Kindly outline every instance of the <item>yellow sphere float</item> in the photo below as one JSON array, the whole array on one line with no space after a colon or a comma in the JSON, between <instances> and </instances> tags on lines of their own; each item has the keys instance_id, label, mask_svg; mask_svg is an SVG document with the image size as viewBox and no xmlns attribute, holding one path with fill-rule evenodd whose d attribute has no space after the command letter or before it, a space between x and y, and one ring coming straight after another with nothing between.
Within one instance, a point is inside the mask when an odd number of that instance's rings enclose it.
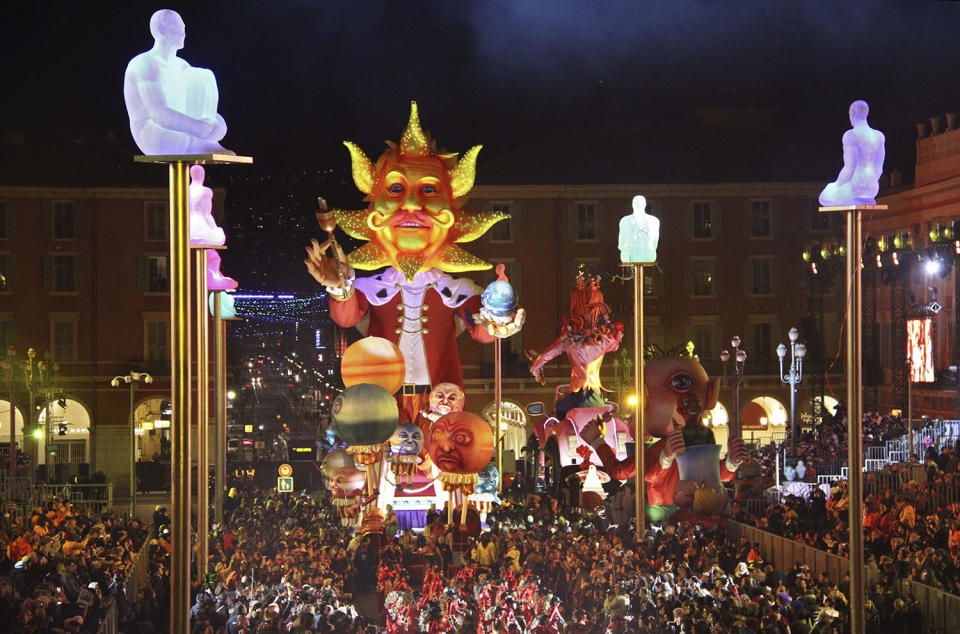
<instances>
[{"instance_id":1,"label":"yellow sphere float","mask_svg":"<svg viewBox=\"0 0 960 634\"><path fill-rule=\"evenodd\" d=\"M384 338L371 336L359 340L350 345L343 355L341 362L341 375L343 383L347 388L359 384L372 384L380 386L392 394L396 393L402 385L405 374L405 363L401 352L397 345Z\"/></svg>"}]
</instances>

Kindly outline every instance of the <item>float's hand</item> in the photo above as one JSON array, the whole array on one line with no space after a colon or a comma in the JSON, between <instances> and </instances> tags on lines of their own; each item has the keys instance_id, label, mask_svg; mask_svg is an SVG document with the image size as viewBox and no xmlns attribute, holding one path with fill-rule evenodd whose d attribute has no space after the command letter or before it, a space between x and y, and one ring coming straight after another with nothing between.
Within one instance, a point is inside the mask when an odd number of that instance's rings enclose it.
<instances>
[{"instance_id":1,"label":"float's hand","mask_svg":"<svg viewBox=\"0 0 960 634\"><path fill-rule=\"evenodd\" d=\"M600 427L600 423L598 419L591 420L581 429L580 434L581 439L595 449L600 445L604 443L602 431Z\"/></svg>"},{"instance_id":2,"label":"float's hand","mask_svg":"<svg viewBox=\"0 0 960 634\"><path fill-rule=\"evenodd\" d=\"M682 432L682 428L676 428L666 436L666 442L663 451L664 456L671 461L676 458L679 454L685 452L686 448Z\"/></svg>"},{"instance_id":3,"label":"float's hand","mask_svg":"<svg viewBox=\"0 0 960 634\"><path fill-rule=\"evenodd\" d=\"M330 288L343 288L340 274L341 270L346 277L353 278L353 271L341 247L335 241L327 240L321 246L316 239L311 239L311 246L305 248L308 257L304 262L310 275L319 283ZM332 247L335 257L326 257Z\"/></svg>"},{"instance_id":4,"label":"float's hand","mask_svg":"<svg viewBox=\"0 0 960 634\"><path fill-rule=\"evenodd\" d=\"M524 308L518 308L515 313L513 319L509 322L503 324L499 324L491 320L487 320L480 314L475 314L474 319L478 322L483 324L489 334L502 339L510 336L520 331L525 321L526 314Z\"/></svg>"},{"instance_id":5,"label":"float's hand","mask_svg":"<svg viewBox=\"0 0 960 634\"><path fill-rule=\"evenodd\" d=\"M543 369L541 365L541 367L531 368L531 373L540 385L545 385L545 381L543 373Z\"/></svg>"},{"instance_id":6,"label":"float's hand","mask_svg":"<svg viewBox=\"0 0 960 634\"><path fill-rule=\"evenodd\" d=\"M729 470L734 471L748 459L748 452L745 443L741 438L734 436L728 442L728 452L726 460L727 466Z\"/></svg>"}]
</instances>

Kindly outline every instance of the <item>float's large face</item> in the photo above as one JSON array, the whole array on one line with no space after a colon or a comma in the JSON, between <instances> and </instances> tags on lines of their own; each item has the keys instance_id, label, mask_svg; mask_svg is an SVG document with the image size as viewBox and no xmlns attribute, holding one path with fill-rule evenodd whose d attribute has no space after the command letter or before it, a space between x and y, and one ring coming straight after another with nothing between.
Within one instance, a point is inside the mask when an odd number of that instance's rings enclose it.
<instances>
[{"instance_id":1,"label":"float's large face","mask_svg":"<svg viewBox=\"0 0 960 634\"><path fill-rule=\"evenodd\" d=\"M393 453L401 455L414 455L419 454L424 445L424 436L422 430L418 427L412 424L400 424L389 440Z\"/></svg>"},{"instance_id":2,"label":"float's large face","mask_svg":"<svg viewBox=\"0 0 960 634\"><path fill-rule=\"evenodd\" d=\"M373 241L379 244L385 252L395 257L417 254L432 254L444 245L454 221L453 204L449 177L440 160L432 156L387 163L383 168L384 174L374 193L373 210L368 221L374 232Z\"/></svg>"},{"instance_id":3,"label":"float's large face","mask_svg":"<svg viewBox=\"0 0 960 634\"><path fill-rule=\"evenodd\" d=\"M365 485L364 473L352 467L344 467L335 471L331 480L330 487L333 497L340 498L353 497L362 493Z\"/></svg>"},{"instance_id":4,"label":"float's large face","mask_svg":"<svg viewBox=\"0 0 960 634\"><path fill-rule=\"evenodd\" d=\"M716 379L711 380L696 359L683 357L666 357L645 362L646 408L646 429L649 434L656 437L664 437L676 427L683 427L684 419L677 405L682 400L689 402L691 396L699 403L701 411L711 410L716 405L718 392L718 383Z\"/></svg>"},{"instance_id":5,"label":"float's large face","mask_svg":"<svg viewBox=\"0 0 960 634\"><path fill-rule=\"evenodd\" d=\"M465 397L462 389L455 384L449 383L440 383L432 389L430 396L430 408L431 412L439 414L443 416L452 412L458 412L463 410L464 406Z\"/></svg>"},{"instance_id":6,"label":"float's large face","mask_svg":"<svg viewBox=\"0 0 960 634\"><path fill-rule=\"evenodd\" d=\"M478 472L478 481L475 488L476 492L481 493L492 493L496 491L499 481L499 473L495 465L489 465Z\"/></svg>"},{"instance_id":7,"label":"float's large face","mask_svg":"<svg viewBox=\"0 0 960 634\"><path fill-rule=\"evenodd\" d=\"M455 412L442 417L434 423L430 431L429 452L434 462L441 471L452 473L477 473L488 464L493 452L493 434L488 423L478 416L464 412Z\"/></svg>"}]
</instances>

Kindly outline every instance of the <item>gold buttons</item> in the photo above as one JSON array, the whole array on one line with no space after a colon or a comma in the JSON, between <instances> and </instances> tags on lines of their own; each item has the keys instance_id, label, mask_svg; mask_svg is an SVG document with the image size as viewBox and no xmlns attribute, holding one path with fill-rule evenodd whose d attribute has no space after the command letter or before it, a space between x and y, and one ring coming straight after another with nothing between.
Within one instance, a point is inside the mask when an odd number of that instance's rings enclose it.
<instances>
[{"instance_id":1,"label":"gold buttons","mask_svg":"<svg viewBox=\"0 0 960 634\"><path fill-rule=\"evenodd\" d=\"M426 304L423 304L421 308L421 310L425 312L429 310L430 306Z\"/></svg>"},{"instance_id":2,"label":"gold buttons","mask_svg":"<svg viewBox=\"0 0 960 634\"><path fill-rule=\"evenodd\" d=\"M427 323L428 319L428 317L426 316L422 316L419 320L423 323Z\"/></svg>"},{"instance_id":3,"label":"gold buttons","mask_svg":"<svg viewBox=\"0 0 960 634\"><path fill-rule=\"evenodd\" d=\"M397 317L397 322L399 323L403 323L405 318L403 317L405 316L401 315Z\"/></svg>"},{"instance_id":4,"label":"gold buttons","mask_svg":"<svg viewBox=\"0 0 960 634\"><path fill-rule=\"evenodd\" d=\"M398 334L399 334L402 332L402 328L400 327L396 327L395 329L395 333Z\"/></svg>"},{"instance_id":5,"label":"gold buttons","mask_svg":"<svg viewBox=\"0 0 960 634\"><path fill-rule=\"evenodd\" d=\"M429 331L427 327L423 327L421 330L422 334L428 334Z\"/></svg>"}]
</instances>

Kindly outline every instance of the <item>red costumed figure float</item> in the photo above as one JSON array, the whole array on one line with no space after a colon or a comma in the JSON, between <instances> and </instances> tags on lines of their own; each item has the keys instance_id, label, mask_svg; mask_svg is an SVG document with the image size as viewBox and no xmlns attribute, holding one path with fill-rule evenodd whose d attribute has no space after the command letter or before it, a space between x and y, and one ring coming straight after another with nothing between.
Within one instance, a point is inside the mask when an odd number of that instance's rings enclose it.
<instances>
[{"instance_id":1,"label":"red costumed figure float","mask_svg":"<svg viewBox=\"0 0 960 634\"><path fill-rule=\"evenodd\" d=\"M600 369L605 354L617 350L623 337L623 324L609 321L610 309L604 302L602 293L599 287L600 277L578 275L576 288L571 294L570 312L561 319L561 335L535 358L530 371L540 383L544 385L543 366L561 354L566 354L571 366L571 376L568 392L556 403L555 414L561 421L570 409L584 407L602 407L605 403L600 380Z\"/></svg>"},{"instance_id":2,"label":"red costumed figure float","mask_svg":"<svg viewBox=\"0 0 960 634\"><path fill-rule=\"evenodd\" d=\"M701 424L702 415L716 406L719 388L717 378L710 379L696 358L691 357L669 356L645 361L645 386L647 391L645 417L646 433L658 440L645 446L645 470L647 518L654 522L669 519L683 505L691 507L694 514L705 515L718 514L726 505L726 495L720 482L732 480L738 467L748 458L746 448L741 438L731 437L728 442L728 451L725 460L719 460L720 445L714 444L712 432ZM595 449L609 475L618 480L633 479L636 473L634 456L619 461L604 441L598 424L590 423L581 430L581 438Z\"/></svg>"}]
</instances>

